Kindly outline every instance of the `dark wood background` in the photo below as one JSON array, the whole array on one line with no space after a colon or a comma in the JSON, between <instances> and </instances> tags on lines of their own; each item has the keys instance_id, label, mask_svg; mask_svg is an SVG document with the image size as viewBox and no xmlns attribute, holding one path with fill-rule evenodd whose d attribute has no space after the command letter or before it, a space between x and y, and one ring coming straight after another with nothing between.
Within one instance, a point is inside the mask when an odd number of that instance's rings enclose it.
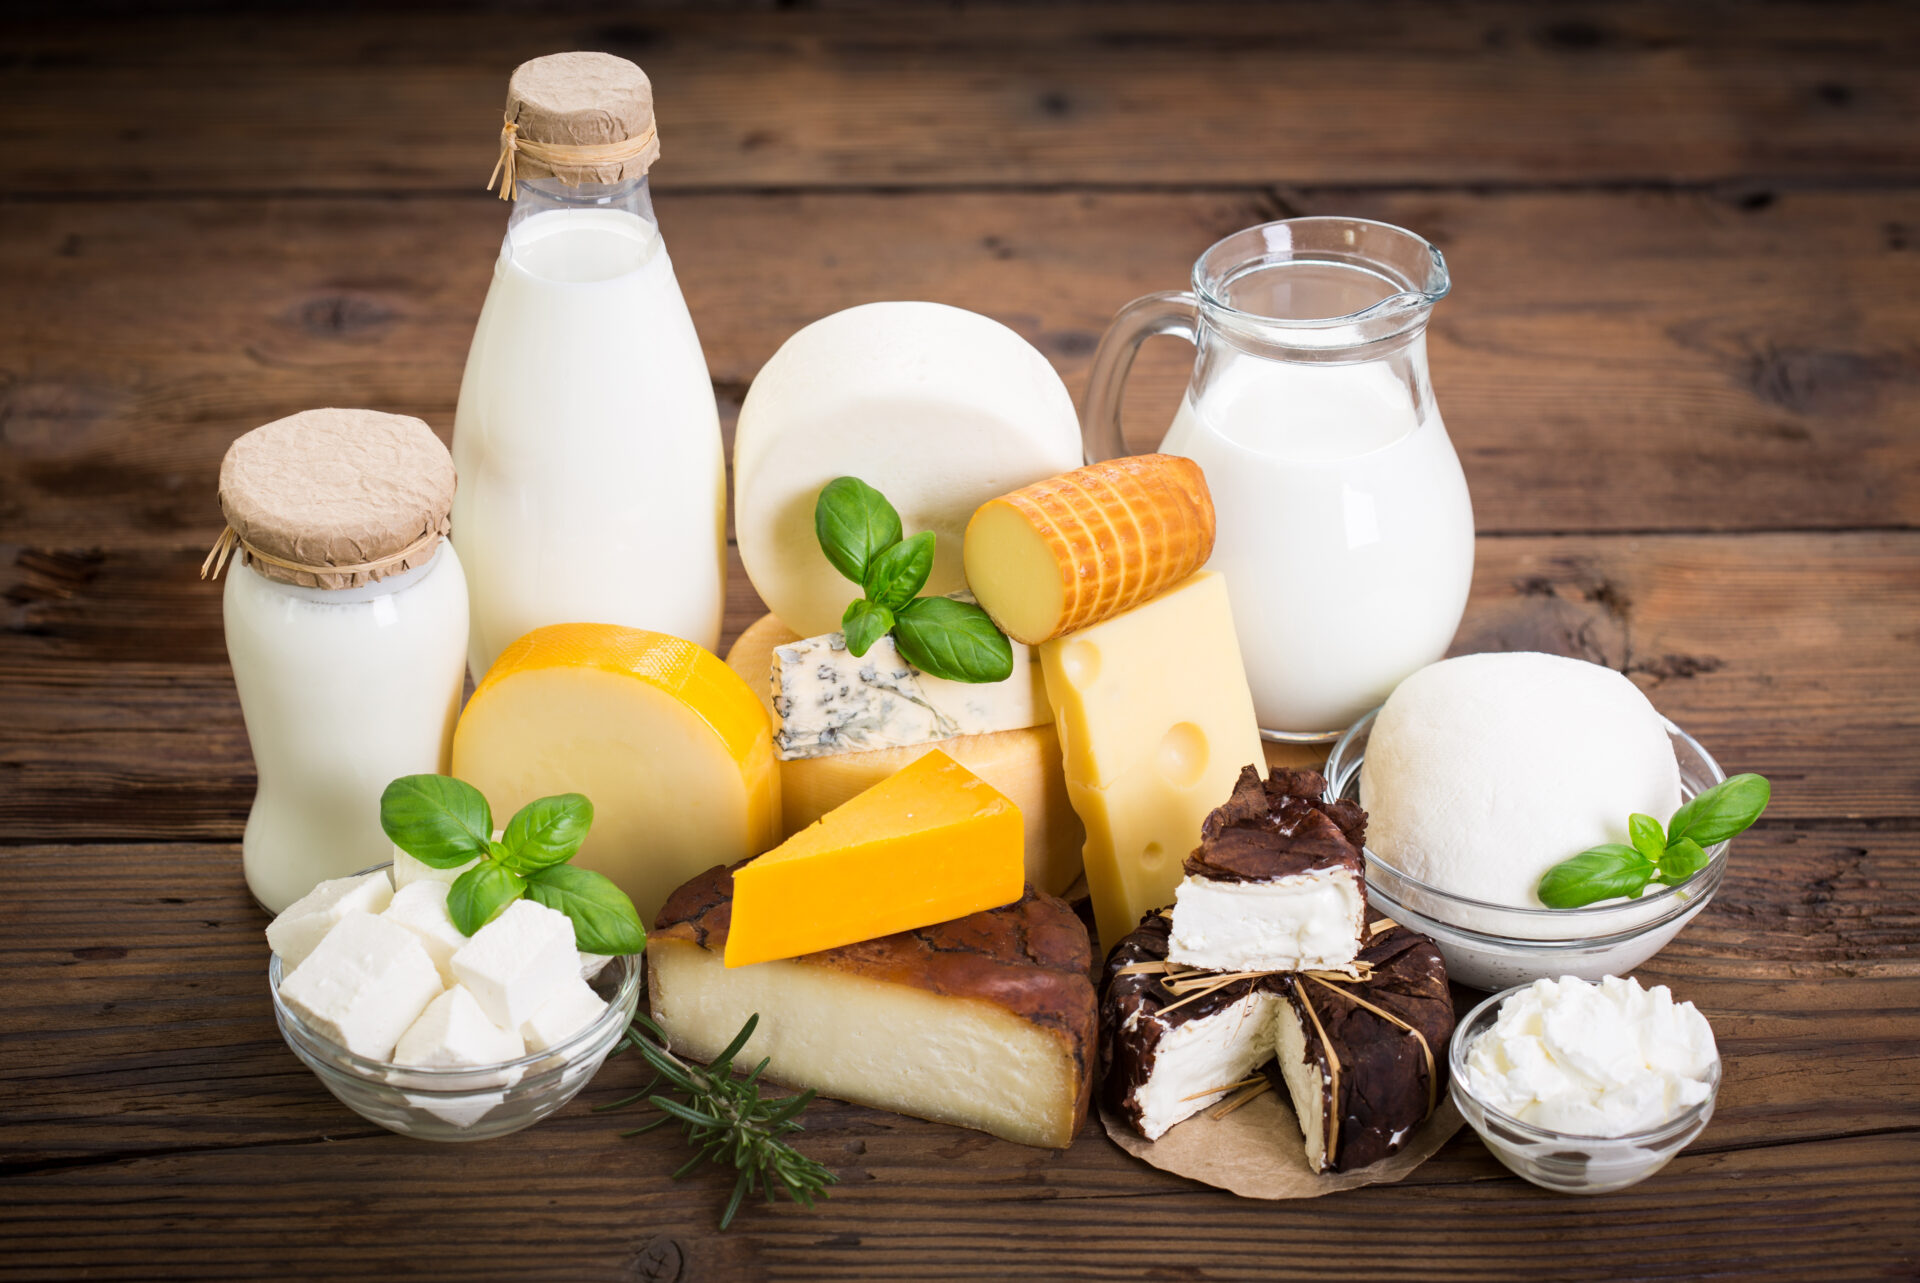
<instances>
[{"instance_id":1,"label":"dark wood background","mask_svg":"<svg viewBox=\"0 0 1920 1283\"><path fill-rule=\"evenodd\" d=\"M0 567L0 859L0 1274L25 1276L729 1278L1916 1277L1920 1255L1920 15L1894 4L1543 7L1467 0L1449 5L816 9L212 10L197 16L41 17L0 26ZM1719 1033L1727 1077L1712 1127L1662 1175L1624 1194L1573 1201L1521 1184L1465 1132L1408 1180L1307 1203L1250 1203L1135 1164L1092 1126L1063 1154L830 1102L812 1109L806 1147L842 1178L823 1209L751 1208L728 1235L713 1229L727 1183L716 1170L672 1184L673 1136L626 1141L585 1107L631 1088L638 1066L615 1062L565 1114L507 1140L459 1148L396 1139L339 1107L278 1040L264 987L263 918L244 895L237 846L253 774L221 639L219 596L195 571L218 528L216 464L235 434L300 408L349 403L421 415L444 434L506 211L483 192L508 71L528 55L594 47L634 57L655 79L663 141L656 203L729 420L754 372L788 333L826 312L876 298L930 297L999 316L1044 350L1078 396L1098 334L1128 297L1181 284L1197 252L1241 225L1295 213L1347 212L1406 224L1445 249L1458 285L1433 320L1433 376L1477 504L1478 570L1458 649L1543 647L1620 667L1730 766L1774 779L1773 811L1736 849L1720 898L1641 975L1699 1003ZM1143 359L1129 413L1143 443L1168 419L1190 354L1163 340ZM735 562L729 637L761 610Z\"/></svg>"}]
</instances>

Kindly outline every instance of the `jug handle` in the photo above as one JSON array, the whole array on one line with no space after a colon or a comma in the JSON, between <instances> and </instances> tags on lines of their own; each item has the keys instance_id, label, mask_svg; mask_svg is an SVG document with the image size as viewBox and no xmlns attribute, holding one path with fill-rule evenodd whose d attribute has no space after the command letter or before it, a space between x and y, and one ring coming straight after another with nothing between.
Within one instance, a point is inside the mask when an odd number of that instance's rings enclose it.
<instances>
[{"instance_id":1,"label":"jug handle","mask_svg":"<svg viewBox=\"0 0 1920 1283\"><path fill-rule=\"evenodd\" d=\"M1189 291L1149 293L1122 306L1102 338L1094 356L1082 420L1083 446L1087 462L1099 462L1128 454L1122 430L1121 411L1125 380L1141 345L1148 337L1176 333L1197 345L1198 298Z\"/></svg>"}]
</instances>

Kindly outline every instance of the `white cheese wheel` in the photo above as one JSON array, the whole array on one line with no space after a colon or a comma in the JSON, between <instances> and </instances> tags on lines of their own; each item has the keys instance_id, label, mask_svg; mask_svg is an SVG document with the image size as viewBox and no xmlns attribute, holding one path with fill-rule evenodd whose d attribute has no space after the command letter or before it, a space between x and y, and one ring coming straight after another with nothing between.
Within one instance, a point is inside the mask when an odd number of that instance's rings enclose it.
<instances>
[{"instance_id":1,"label":"white cheese wheel","mask_svg":"<svg viewBox=\"0 0 1920 1283\"><path fill-rule=\"evenodd\" d=\"M1628 842L1628 816L1640 811L1665 824L1681 802L1677 761L1662 719L1642 692L1623 674L1585 661L1538 653L1487 653L1444 660L1417 671L1395 688L1372 727L1361 774L1361 801L1369 813L1368 846L1391 866L1445 892L1491 903L1538 908L1537 883L1549 867L1598 844Z\"/></svg>"},{"instance_id":2,"label":"white cheese wheel","mask_svg":"<svg viewBox=\"0 0 1920 1283\"><path fill-rule=\"evenodd\" d=\"M1002 494L1081 465L1083 451L1071 396L1044 356L1011 329L983 315L929 302L882 302L855 307L818 320L789 338L756 376L739 414L734 451L736 532L747 577L773 613L795 634L809 636L837 630L845 607L860 591L823 557L815 534L814 505L821 488L838 476L855 475L885 495L899 512L907 535L930 529L937 535L935 564L924 594L945 594L965 587L962 559L964 530L976 507Z\"/></svg>"}]
</instances>

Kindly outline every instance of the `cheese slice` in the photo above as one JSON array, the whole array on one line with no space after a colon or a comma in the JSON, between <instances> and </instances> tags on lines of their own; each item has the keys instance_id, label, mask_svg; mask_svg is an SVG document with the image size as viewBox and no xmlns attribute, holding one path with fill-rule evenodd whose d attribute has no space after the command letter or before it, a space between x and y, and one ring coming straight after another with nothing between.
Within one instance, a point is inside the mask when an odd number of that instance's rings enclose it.
<instances>
[{"instance_id":1,"label":"cheese slice","mask_svg":"<svg viewBox=\"0 0 1920 1283\"><path fill-rule=\"evenodd\" d=\"M751 690L718 658L693 643L664 634L605 624L560 624L534 630L502 653L474 693L455 729L451 771L481 790L502 820L534 798L570 791L584 793L595 805L595 822L575 862L610 877L630 896L644 921L650 921L673 888L701 869L759 854L778 841L779 783L766 712Z\"/></svg>"},{"instance_id":2,"label":"cheese slice","mask_svg":"<svg viewBox=\"0 0 1920 1283\"><path fill-rule=\"evenodd\" d=\"M939 742L779 761L783 833L795 833L868 788L876 785L937 747L1011 800L1021 811L1025 826L1024 845L1027 880L1046 893L1061 894L1080 877L1084 828L1068 799L1058 738L1051 724L1021 729L959 736ZM726 662L760 695L772 717L771 675L775 648L801 640L769 613L748 627L729 650Z\"/></svg>"},{"instance_id":3,"label":"cheese slice","mask_svg":"<svg viewBox=\"0 0 1920 1283\"><path fill-rule=\"evenodd\" d=\"M951 920L1018 900L1023 890L1022 820L1010 800L936 749L733 873L733 909L725 956L728 968L792 957Z\"/></svg>"},{"instance_id":4,"label":"cheese slice","mask_svg":"<svg viewBox=\"0 0 1920 1283\"><path fill-rule=\"evenodd\" d=\"M1199 843L1202 820L1231 795L1241 767L1265 760L1223 580L1216 572L1201 572L1149 603L1038 647L1061 741L1069 798L1086 827L1085 868L1102 946L1109 947L1130 932L1144 914L1172 903L1185 858Z\"/></svg>"}]
</instances>

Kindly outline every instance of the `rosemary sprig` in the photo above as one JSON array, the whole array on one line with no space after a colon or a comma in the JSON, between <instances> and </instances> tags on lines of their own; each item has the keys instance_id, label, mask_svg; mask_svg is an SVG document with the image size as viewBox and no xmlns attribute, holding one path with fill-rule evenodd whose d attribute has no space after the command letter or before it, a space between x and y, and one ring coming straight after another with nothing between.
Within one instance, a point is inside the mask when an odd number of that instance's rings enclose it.
<instances>
[{"instance_id":1,"label":"rosemary sprig","mask_svg":"<svg viewBox=\"0 0 1920 1283\"><path fill-rule=\"evenodd\" d=\"M718 1227L727 1230L747 1195L763 1189L767 1203L774 1203L776 1189L797 1204L811 1209L816 1197L828 1197L824 1187L838 1180L825 1166L801 1154L781 1138L804 1127L797 1117L816 1095L812 1089L788 1098L762 1099L758 1077L769 1063L765 1058L742 1078L735 1079L732 1061L757 1026L757 1013L750 1017L726 1048L705 1067L682 1061L670 1051L666 1034L648 1017L637 1012L616 1051L637 1050L655 1070L654 1078L634 1095L597 1107L596 1112L622 1108L644 1099L662 1116L621 1136L633 1136L677 1120L697 1153L672 1176L677 1180L693 1171L704 1160L731 1164L739 1173ZM654 1091L664 1081L679 1097Z\"/></svg>"}]
</instances>

